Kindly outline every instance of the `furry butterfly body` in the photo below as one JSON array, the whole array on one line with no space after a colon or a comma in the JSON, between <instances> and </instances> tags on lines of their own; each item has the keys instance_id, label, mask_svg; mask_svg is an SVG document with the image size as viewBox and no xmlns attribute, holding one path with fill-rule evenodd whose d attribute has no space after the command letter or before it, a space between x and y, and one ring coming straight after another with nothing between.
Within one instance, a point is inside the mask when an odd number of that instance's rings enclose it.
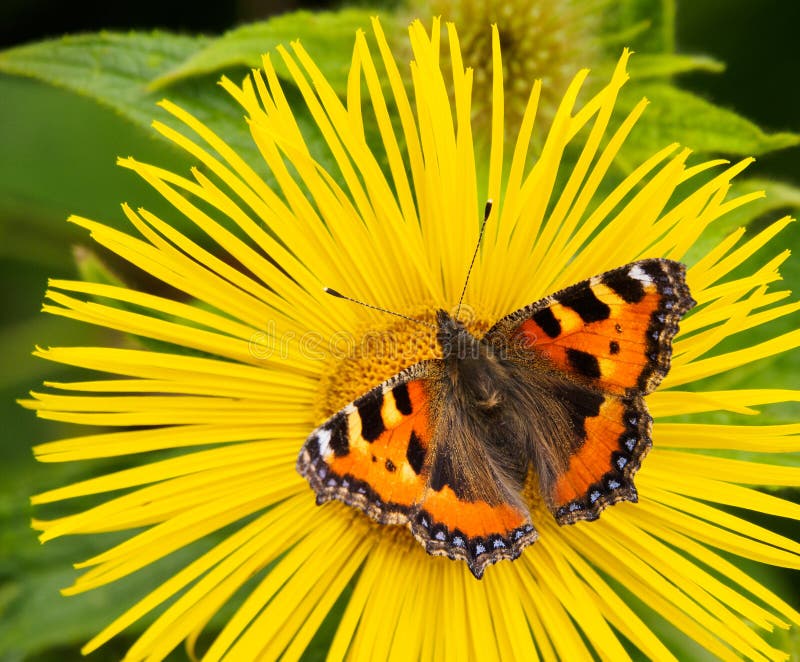
<instances>
[{"instance_id":1,"label":"furry butterfly body","mask_svg":"<svg viewBox=\"0 0 800 662\"><path fill-rule=\"evenodd\" d=\"M694 305L685 282L685 268L681 264L657 258L629 264L563 290L501 319L479 340L445 311L437 311L438 342L443 357L413 365L349 404L311 433L299 454L297 467L316 493L318 504L335 498L359 509L382 524L405 524L429 553L466 561L473 574L479 579L488 565L502 559L513 559L538 538L523 491L532 479L549 510L560 524L596 519L604 508L623 500L637 500L633 477L650 445L651 420L643 397L656 388L669 369L672 342L680 317Z\"/></svg>"}]
</instances>

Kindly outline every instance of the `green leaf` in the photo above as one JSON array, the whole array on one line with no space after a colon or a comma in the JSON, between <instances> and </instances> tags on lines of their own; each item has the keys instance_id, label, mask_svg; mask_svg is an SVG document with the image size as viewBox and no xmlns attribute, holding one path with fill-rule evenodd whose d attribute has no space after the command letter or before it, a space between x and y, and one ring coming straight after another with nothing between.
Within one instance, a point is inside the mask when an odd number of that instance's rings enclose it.
<instances>
[{"instance_id":1,"label":"green leaf","mask_svg":"<svg viewBox=\"0 0 800 662\"><path fill-rule=\"evenodd\" d=\"M130 224L119 209L120 202L127 201L136 206L143 206L178 225L185 232L190 233L192 226L173 213L173 208L145 182L125 169L115 166L116 156L134 154L145 162L156 163L175 172L185 172L193 160L166 141L158 139L150 127L138 127L117 113L87 97L32 79L0 75L0 242L0 260L22 261L47 267L52 275L74 270L69 245L87 240L87 232L66 220L70 213L105 221L119 229L130 230ZM46 278L45 272L35 290L35 302L39 302Z\"/></svg>"},{"instance_id":2,"label":"green leaf","mask_svg":"<svg viewBox=\"0 0 800 662\"><path fill-rule=\"evenodd\" d=\"M637 80L652 78L667 77L682 73L693 71L722 72L725 68L725 64L707 56L684 54L645 54L635 54L630 61L629 71L632 79Z\"/></svg>"},{"instance_id":3,"label":"green leaf","mask_svg":"<svg viewBox=\"0 0 800 662\"><path fill-rule=\"evenodd\" d=\"M125 286L124 281L91 249L80 245L73 248L73 253L76 265L81 279L88 282L106 284L116 286Z\"/></svg>"},{"instance_id":4,"label":"green leaf","mask_svg":"<svg viewBox=\"0 0 800 662\"><path fill-rule=\"evenodd\" d=\"M0 590L6 599L0 624L0 659L23 659L54 646L73 646L84 643L149 591L165 581L193 559L193 550L180 551L159 563L147 566L132 576L95 590L75 596L63 597L58 591L72 584L78 574L70 564L103 552L115 542L120 542L126 537L120 534L100 536L78 536L41 545L36 541L34 532L22 521L11 522L3 516L3 542L14 545L15 552L4 569L12 572L0 584ZM126 634L140 633L153 617L147 616L142 620L132 625ZM98 659L120 659L105 649Z\"/></svg>"},{"instance_id":5,"label":"green leaf","mask_svg":"<svg viewBox=\"0 0 800 662\"><path fill-rule=\"evenodd\" d=\"M162 96L146 89L151 81L174 67L210 41L206 38L188 37L160 32L125 34L104 32L95 34L72 36L26 45L0 53L0 72L30 77L90 98L96 102L112 109L139 126L148 127L155 116L166 115L155 106ZM255 155L255 148L241 118L243 113L228 96L210 81L191 81L171 89L170 98L226 137L230 144L253 162Z\"/></svg>"},{"instance_id":6,"label":"green leaf","mask_svg":"<svg viewBox=\"0 0 800 662\"><path fill-rule=\"evenodd\" d=\"M0 53L0 72L30 77L81 95L115 111L135 124L148 130L152 119L156 117L180 130L183 126L156 106L162 95L147 89L150 82L183 62L193 53L210 42L205 38L193 38L159 32L122 34L106 32L52 40L19 47ZM196 117L219 135L249 163L264 170L263 162L244 122L242 109L208 77L180 82L170 89L169 98ZM244 70L232 73L234 79L245 76Z\"/></svg>"},{"instance_id":7,"label":"green leaf","mask_svg":"<svg viewBox=\"0 0 800 662\"><path fill-rule=\"evenodd\" d=\"M262 55L280 44L288 45L291 41L299 39L338 93L345 93L356 30L369 27L371 17L376 11L351 8L336 12L317 12L299 11L278 16L267 21L241 26L209 42L180 63L159 76L151 84L151 89L158 89L184 79L219 71L234 66L260 67ZM279 75L289 75L280 58L273 58L273 65L277 68Z\"/></svg>"},{"instance_id":8,"label":"green leaf","mask_svg":"<svg viewBox=\"0 0 800 662\"><path fill-rule=\"evenodd\" d=\"M71 36L20 46L0 53L0 72L30 77L88 96L119 111L123 115L140 124L149 123L155 111L154 105L158 98L146 90L146 85L207 44L209 40L203 37L188 37L161 32L145 33L101 33Z\"/></svg>"},{"instance_id":9,"label":"green leaf","mask_svg":"<svg viewBox=\"0 0 800 662\"><path fill-rule=\"evenodd\" d=\"M49 518L79 511L81 506L71 503L32 508L29 499L31 494L137 465L142 458L117 458L86 463L77 462L38 464L28 450L24 453L8 452L13 442L9 434L0 439L0 447L4 452L4 480L0 482L0 582L0 660L22 660L53 647L78 648L119 615L226 536L239 524L206 537L120 580L94 590L68 597L60 596L60 590L71 585L80 572L73 569L72 564L92 557L129 538L130 532L69 536L40 544L30 525L32 517ZM128 643L117 640L101 648L95 659L121 659ZM125 631L124 637L139 634L155 617L149 614ZM75 426L53 423L56 437L77 433ZM91 497L87 504L95 505L104 499ZM216 616L211 625L219 624ZM221 614L230 616L229 609Z\"/></svg>"},{"instance_id":10,"label":"green leaf","mask_svg":"<svg viewBox=\"0 0 800 662\"><path fill-rule=\"evenodd\" d=\"M767 633L765 638L776 649L789 655L788 659L792 662L797 662L800 658L800 628L795 626L788 629L779 628L775 628L771 633ZM784 585L794 580L794 586L796 590L796 578L793 576L787 576L784 580Z\"/></svg>"},{"instance_id":11,"label":"green leaf","mask_svg":"<svg viewBox=\"0 0 800 662\"><path fill-rule=\"evenodd\" d=\"M622 158L632 164L641 162L666 145L676 140L700 153L740 156L761 154L799 144L800 135L788 132L767 134L755 124L731 111L719 107L695 95L664 83L653 82L640 84L622 89L617 107L618 112L627 113L644 97L648 98L651 102L622 150Z\"/></svg>"},{"instance_id":12,"label":"green leaf","mask_svg":"<svg viewBox=\"0 0 800 662\"><path fill-rule=\"evenodd\" d=\"M29 524L34 514L29 499L33 492L87 477L87 469L79 463L42 465L35 462L28 448L12 435L3 435L0 441L4 459L4 478L0 485L0 580L0 660L22 659L53 644L63 645L86 639L108 621L111 614L119 611L125 596L118 594L116 604L112 593L88 595L71 602L59 595L59 590L71 584L77 574L70 565L100 552L109 542L107 536L84 536L72 537L41 546ZM66 426L57 423L45 426L38 422L39 434L48 426L50 434L67 434ZM33 415L18 408L18 417L35 421ZM104 607L97 601L107 601Z\"/></svg>"},{"instance_id":13,"label":"green leaf","mask_svg":"<svg viewBox=\"0 0 800 662\"><path fill-rule=\"evenodd\" d=\"M675 47L675 0L619 0L610 4L602 14L603 26L603 43L616 54L620 45L628 46L639 52L658 53L672 53Z\"/></svg>"}]
</instances>

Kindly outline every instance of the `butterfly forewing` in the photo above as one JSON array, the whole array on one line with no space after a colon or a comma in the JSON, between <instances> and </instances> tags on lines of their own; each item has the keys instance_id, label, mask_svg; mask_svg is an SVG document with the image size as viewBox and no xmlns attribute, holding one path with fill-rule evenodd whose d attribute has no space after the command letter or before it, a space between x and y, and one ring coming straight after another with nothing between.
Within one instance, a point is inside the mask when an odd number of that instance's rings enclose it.
<instances>
[{"instance_id":1,"label":"butterfly forewing","mask_svg":"<svg viewBox=\"0 0 800 662\"><path fill-rule=\"evenodd\" d=\"M426 486L427 477L424 472L430 441L429 386L427 361L412 366L348 405L311 433L300 453L297 463L298 470L309 482L316 493L318 503L336 499L361 509L378 522L401 524L406 523Z\"/></svg>"},{"instance_id":2,"label":"butterfly forewing","mask_svg":"<svg viewBox=\"0 0 800 662\"><path fill-rule=\"evenodd\" d=\"M485 336L485 342L502 345L512 342L546 357L556 368L601 391L621 395L644 395L655 389L668 371L671 357L671 342L678 329L679 319L695 304L685 283L685 268L682 264L662 259L649 259L626 265L579 283L517 311L500 320Z\"/></svg>"}]
</instances>

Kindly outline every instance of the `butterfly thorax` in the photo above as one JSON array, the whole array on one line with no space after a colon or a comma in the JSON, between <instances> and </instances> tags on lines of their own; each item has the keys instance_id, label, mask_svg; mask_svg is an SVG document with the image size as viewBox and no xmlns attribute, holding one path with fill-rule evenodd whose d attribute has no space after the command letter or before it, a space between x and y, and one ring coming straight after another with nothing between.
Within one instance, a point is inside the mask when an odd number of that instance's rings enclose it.
<instances>
[{"instance_id":1,"label":"butterfly thorax","mask_svg":"<svg viewBox=\"0 0 800 662\"><path fill-rule=\"evenodd\" d=\"M446 462L434 461L432 469L433 486L443 480L469 500L484 500L492 504L513 499L525 480L529 464L528 439L516 431L513 392L520 388L514 366L495 352L493 347L472 335L459 320L440 310L437 314L438 331L437 338L442 351L441 398L443 405L435 409L441 432L460 452ZM462 478L456 486L448 478L448 474L460 474Z\"/></svg>"},{"instance_id":2,"label":"butterfly thorax","mask_svg":"<svg viewBox=\"0 0 800 662\"><path fill-rule=\"evenodd\" d=\"M490 410L500 405L501 401L500 385L504 380L507 369L495 353L493 347L473 336L466 328L464 324L442 310L438 310L437 315L438 332L437 339L441 349L446 374L456 391L483 410Z\"/></svg>"},{"instance_id":3,"label":"butterfly thorax","mask_svg":"<svg viewBox=\"0 0 800 662\"><path fill-rule=\"evenodd\" d=\"M465 495L480 497L490 503L497 499L513 499L525 482L532 461L536 467L541 481L549 488L556 475L566 470L569 453L574 451L576 431L563 402L575 388L570 381L553 373L551 365L546 359L521 360L515 353L512 345L498 346L474 337L462 323L443 311L437 311L438 330L437 339L441 348L444 368L441 380L442 401L449 404L436 408L441 428L452 444L462 449L460 471L466 478ZM494 494L486 494L487 483L498 489ZM477 476L473 467L481 467L486 474Z\"/></svg>"}]
</instances>

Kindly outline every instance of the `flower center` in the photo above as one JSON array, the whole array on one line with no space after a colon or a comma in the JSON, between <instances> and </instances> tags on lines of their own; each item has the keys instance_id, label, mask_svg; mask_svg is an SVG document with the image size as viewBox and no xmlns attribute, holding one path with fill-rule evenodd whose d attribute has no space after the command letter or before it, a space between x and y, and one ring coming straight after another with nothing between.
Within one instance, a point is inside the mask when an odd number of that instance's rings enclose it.
<instances>
[{"instance_id":1,"label":"flower center","mask_svg":"<svg viewBox=\"0 0 800 662\"><path fill-rule=\"evenodd\" d=\"M600 27L600 11L590 11L572 0L510 0L482 2L471 0L434 0L425 13L442 16L443 21L452 21L457 27L465 66L473 67L473 87L472 100L473 120L488 130L492 105L492 37L489 25L497 24L502 50L505 103L504 114L508 137L515 138L534 80L541 79L543 84L537 117L540 126L547 126L554 115L564 91L583 63L593 61L599 50L597 37ZM449 64L449 60L446 50L443 57Z\"/></svg>"}]
</instances>

